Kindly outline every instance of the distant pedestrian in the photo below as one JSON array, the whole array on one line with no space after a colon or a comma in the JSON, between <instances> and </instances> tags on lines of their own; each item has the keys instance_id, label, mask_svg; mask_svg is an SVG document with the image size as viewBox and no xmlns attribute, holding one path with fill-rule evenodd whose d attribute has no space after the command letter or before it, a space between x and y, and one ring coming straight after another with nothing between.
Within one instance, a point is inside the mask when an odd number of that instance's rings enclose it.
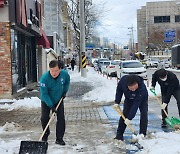
<instances>
[{"instance_id":1,"label":"distant pedestrian","mask_svg":"<svg viewBox=\"0 0 180 154\"><path fill-rule=\"evenodd\" d=\"M51 69L44 74L43 74L40 80L40 88L41 108L41 122L43 130L44 130L49 120L50 110L51 110L57 114L56 133L56 144L65 145L65 141L64 143L63 138L65 131L65 125L64 108L64 104L62 101L59 107L56 112L56 109L56 107L59 101L62 97L65 98L66 96L66 94L69 88L70 81L70 77L67 71L61 69L61 67L59 64L58 60L52 60L49 64L49 69ZM47 132L46 130L45 134L42 139L43 141L47 141L50 133L50 130L48 126Z\"/></svg>"},{"instance_id":2,"label":"distant pedestrian","mask_svg":"<svg viewBox=\"0 0 180 154\"><path fill-rule=\"evenodd\" d=\"M74 67L76 63L74 58L72 58L71 62L70 60L71 66L72 71L74 71Z\"/></svg>"},{"instance_id":3,"label":"distant pedestrian","mask_svg":"<svg viewBox=\"0 0 180 154\"><path fill-rule=\"evenodd\" d=\"M59 60L58 59L59 65L61 68L61 69L65 69L64 62L65 61Z\"/></svg>"},{"instance_id":4,"label":"distant pedestrian","mask_svg":"<svg viewBox=\"0 0 180 154\"><path fill-rule=\"evenodd\" d=\"M167 127L165 120L166 116L163 110L164 108L168 114L168 104L170 101L172 95L174 96L177 102L177 103L179 114L180 117L180 88L179 81L176 75L173 73L162 68L156 71L155 72L152 76L152 81L151 90L155 91L156 82L158 82L160 86L161 90L162 100L161 110L162 118L162 128Z\"/></svg>"},{"instance_id":5,"label":"distant pedestrian","mask_svg":"<svg viewBox=\"0 0 180 154\"><path fill-rule=\"evenodd\" d=\"M131 124L131 121L135 116L137 112L137 111L139 107L140 113L140 127L139 134L143 134L146 135L147 130L148 118L148 114L147 116L148 110L148 94L147 89L142 78L138 76L134 75L125 75L127 76L123 76L119 82L116 90L116 94L114 107L117 108L121 101L123 95L124 93L125 98L123 108L123 113L126 119L124 121L122 117L120 117L118 126L117 133L115 139L119 140L123 140L123 135L127 125Z\"/></svg>"}]
</instances>

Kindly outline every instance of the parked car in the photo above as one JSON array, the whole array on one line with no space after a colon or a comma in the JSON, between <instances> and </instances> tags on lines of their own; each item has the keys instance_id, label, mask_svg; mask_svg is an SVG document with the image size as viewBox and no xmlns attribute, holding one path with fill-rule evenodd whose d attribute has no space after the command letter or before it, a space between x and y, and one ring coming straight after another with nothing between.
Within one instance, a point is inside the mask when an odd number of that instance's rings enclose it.
<instances>
[{"instance_id":1,"label":"parked car","mask_svg":"<svg viewBox=\"0 0 180 154\"><path fill-rule=\"evenodd\" d=\"M91 66L93 67L97 66L98 60L97 58L92 58L91 61Z\"/></svg>"},{"instance_id":2,"label":"parked car","mask_svg":"<svg viewBox=\"0 0 180 154\"><path fill-rule=\"evenodd\" d=\"M122 60L113 60L115 64L120 66Z\"/></svg>"},{"instance_id":3,"label":"parked car","mask_svg":"<svg viewBox=\"0 0 180 154\"><path fill-rule=\"evenodd\" d=\"M144 79L147 79L147 71L145 67L144 67L140 61L136 60L124 60L126 61L122 61L120 68L120 72L118 72L117 77L119 78L125 75L134 74L140 76Z\"/></svg>"},{"instance_id":4,"label":"parked car","mask_svg":"<svg viewBox=\"0 0 180 154\"><path fill-rule=\"evenodd\" d=\"M111 63L111 61L107 60L109 61L102 61L100 62L101 66L101 71L103 74L107 74L107 68Z\"/></svg>"},{"instance_id":5,"label":"parked car","mask_svg":"<svg viewBox=\"0 0 180 154\"><path fill-rule=\"evenodd\" d=\"M156 67L157 68L160 61L158 58L148 58L146 62L147 69L149 67Z\"/></svg>"},{"instance_id":6,"label":"parked car","mask_svg":"<svg viewBox=\"0 0 180 154\"><path fill-rule=\"evenodd\" d=\"M101 72L102 72L101 67L104 61L109 61L108 58L101 58L97 60L97 70Z\"/></svg>"},{"instance_id":7,"label":"parked car","mask_svg":"<svg viewBox=\"0 0 180 154\"><path fill-rule=\"evenodd\" d=\"M170 60L168 59L162 59L159 64L158 67L159 68L170 68L171 66L172 65Z\"/></svg>"},{"instance_id":8,"label":"parked car","mask_svg":"<svg viewBox=\"0 0 180 154\"><path fill-rule=\"evenodd\" d=\"M121 61L115 60L113 61L111 61L109 65L108 65L106 69L106 73L108 76L117 77L117 72L121 71L120 70Z\"/></svg>"}]
</instances>

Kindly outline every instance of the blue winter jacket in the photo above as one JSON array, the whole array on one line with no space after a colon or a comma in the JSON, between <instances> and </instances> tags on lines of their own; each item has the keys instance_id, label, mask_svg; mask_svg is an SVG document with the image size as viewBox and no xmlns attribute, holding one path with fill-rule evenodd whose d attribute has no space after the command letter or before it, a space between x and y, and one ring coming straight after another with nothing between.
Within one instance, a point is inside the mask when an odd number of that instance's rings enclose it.
<instances>
[{"instance_id":1,"label":"blue winter jacket","mask_svg":"<svg viewBox=\"0 0 180 154\"><path fill-rule=\"evenodd\" d=\"M138 88L134 91L130 91L128 88L127 83L126 85L126 80L127 76L123 76L119 82L117 88L116 92L115 101L116 104L120 104L123 94L124 94L125 98L125 103L133 103L128 116L127 118L131 120L134 118L138 109L142 102L143 103L147 103L148 101L148 92L146 87L144 83L144 81L141 77L137 77L139 78L138 84Z\"/></svg>"},{"instance_id":2,"label":"blue winter jacket","mask_svg":"<svg viewBox=\"0 0 180 154\"><path fill-rule=\"evenodd\" d=\"M55 104L57 104L60 99L62 96L62 94L67 92L69 88L70 81L70 77L67 71L65 70L61 70L59 76L56 78L54 78L50 75L50 71L48 71L42 75L41 79L40 80L40 96L41 100L47 104L50 108Z\"/></svg>"}]
</instances>

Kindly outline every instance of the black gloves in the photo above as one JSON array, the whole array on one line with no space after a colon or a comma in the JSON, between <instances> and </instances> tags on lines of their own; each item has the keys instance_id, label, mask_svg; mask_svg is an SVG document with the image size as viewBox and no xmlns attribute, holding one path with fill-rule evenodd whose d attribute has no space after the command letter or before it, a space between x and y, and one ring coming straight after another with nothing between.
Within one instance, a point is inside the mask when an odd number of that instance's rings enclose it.
<instances>
[{"instance_id":1,"label":"black gloves","mask_svg":"<svg viewBox=\"0 0 180 154\"><path fill-rule=\"evenodd\" d=\"M62 96L63 100L66 96L66 93L63 93Z\"/></svg>"},{"instance_id":2,"label":"black gloves","mask_svg":"<svg viewBox=\"0 0 180 154\"><path fill-rule=\"evenodd\" d=\"M51 109L53 113L54 112L57 113L56 107L53 105Z\"/></svg>"}]
</instances>

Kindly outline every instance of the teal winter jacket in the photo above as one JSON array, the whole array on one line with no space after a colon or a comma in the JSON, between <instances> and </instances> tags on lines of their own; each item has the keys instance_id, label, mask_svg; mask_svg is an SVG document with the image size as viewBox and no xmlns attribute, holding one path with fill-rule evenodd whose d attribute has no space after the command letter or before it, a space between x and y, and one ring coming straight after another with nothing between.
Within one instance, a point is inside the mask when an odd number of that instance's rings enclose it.
<instances>
[{"instance_id":1,"label":"teal winter jacket","mask_svg":"<svg viewBox=\"0 0 180 154\"><path fill-rule=\"evenodd\" d=\"M67 93L67 92L69 88L70 81L70 77L67 71L65 70L61 70L59 76L57 78L53 78L50 73L50 71L48 71L42 75L41 79L40 80L40 95L41 101L45 102L47 105L47 106L51 108L54 104L57 104L61 97L62 97L63 93Z\"/></svg>"}]
</instances>

